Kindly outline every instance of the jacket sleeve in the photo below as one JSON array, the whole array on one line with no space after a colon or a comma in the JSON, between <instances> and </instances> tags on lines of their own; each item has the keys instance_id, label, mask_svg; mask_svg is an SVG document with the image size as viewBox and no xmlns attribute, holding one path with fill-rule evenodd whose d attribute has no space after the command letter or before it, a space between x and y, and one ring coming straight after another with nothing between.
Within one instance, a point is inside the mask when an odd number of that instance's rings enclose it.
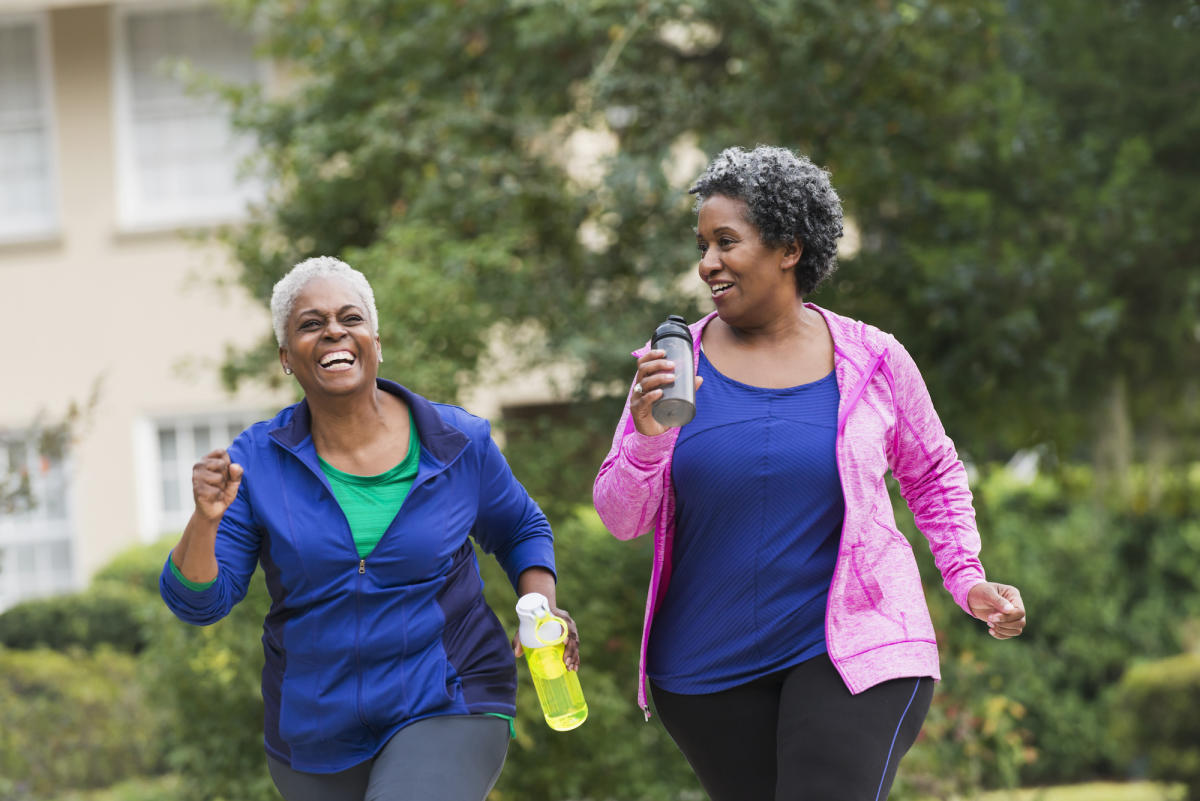
<instances>
[{"instance_id":1,"label":"jacket sleeve","mask_svg":"<svg viewBox=\"0 0 1200 801\"><path fill-rule=\"evenodd\" d=\"M472 535L484 551L494 555L505 571L514 588L518 588L518 578L523 571L531 567L544 567L552 572L556 572L551 528L543 512L512 473L509 465L490 435L490 425L485 422L477 443L482 451L480 462L480 503Z\"/></svg>"},{"instance_id":2,"label":"jacket sleeve","mask_svg":"<svg viewBox=\"0 0 1200 801\"><path fill-rule=\"evenodd\" d=\"M895 398L896 418L894 436L888 444L889 465L919 529L927 540L944 584L958 605L970 614L967 599L969 589L986 578L979 557L981 545L965 468L936 413L926 386L915 363L905 348L893 338L889 342L887 362Z\"/></svg>"},{"instance_id":3,"label":"jacket sleeve","mask_svg":"<svg viewBox=\"0 0 1200 801\"><path fill-rule=\"evenodd\" d=\"M594 505L604 525L617 539L630 540L653 529L667 492L669 478L667 471L676 438L668 433L657 436L646 436L636 430L630 411L632 385L615 432L612 445L601 466L593 488Z\"/></svg>"},{"instance_id":4,"label":"jacket sleeve","mask_svg":"<svg viewBox=\"0 0 1200 801\"><path fill-rule=\"evenodd\" d=\"M248 468L236 497L225 513L219 526L215 544L215 554L218 564L218 574L216 579L207 589L195 590L183 585L171 570L168 556L160 578L160 593L167 606L180 620L197 625L208 625L221 619L245 596L250 580L257 565L262 536L249 500L249 482L254 479ZM239 439L229 450L232 461L247 466L246 455Z\"/></svg>"}]
</instances>

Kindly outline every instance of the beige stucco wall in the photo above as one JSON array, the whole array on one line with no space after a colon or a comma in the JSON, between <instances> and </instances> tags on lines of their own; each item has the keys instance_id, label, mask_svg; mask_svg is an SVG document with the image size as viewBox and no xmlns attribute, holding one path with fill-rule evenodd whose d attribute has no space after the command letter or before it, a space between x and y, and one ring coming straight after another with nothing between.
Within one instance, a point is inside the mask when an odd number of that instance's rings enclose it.
<instances>
[{"instance_id":1,"label":"beige stucco wall","mask_svg":"<svg viewBox=\"0 0 1200 801\"><path fill-rule=\"evenodd\" d=\"M215 279L232 273L220 248L191 241L174 232L127 234L116 226L112 60L109 6L53 8L49 13L61 230L57 241L9 245L0 248L0 298L11 357L6 360L0 403L0 428L26 427L39 412L60 415L71 401L84 402L96 380L102 380L99 402L73 450L74 560L77 580L82 582L117 551L139 541L137 507L139 474L134 451L134 424L148 417L235 408L276 408L290 397L252 387L232 398L220 387L216 369L228 344L250 344L269 331L269 316L238 289L217 289Z\"/></svg>"}]
</instances>

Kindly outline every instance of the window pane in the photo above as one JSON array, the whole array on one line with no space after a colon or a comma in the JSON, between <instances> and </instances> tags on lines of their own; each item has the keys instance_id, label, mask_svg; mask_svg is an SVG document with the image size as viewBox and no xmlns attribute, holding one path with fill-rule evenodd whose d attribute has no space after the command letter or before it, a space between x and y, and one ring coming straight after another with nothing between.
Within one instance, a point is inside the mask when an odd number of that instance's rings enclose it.
<instances>
[{"instance_id":1,"label":"window pane","mask_svg":"<svg viewBox=\"0 0 1200 801\"><path fill-rule=\"evenodd\" d=\"M194 461L198 461L206 455L212 448L211 442L212 440L210 427L207 425L195 425L192 430L193 441Z\"/></svg>"},{"instance_id":2,"label":"window pane","mask_svg":"<svg viewBox=\"0 0 1200 801\"><path fill-rule=\"evenodd\" d=\"M44 77L40 73L38 42L39 29L33 22L0 25L0 236L47 232L54 225L54 211L52 199L50 154L48 143L49 129L44 94Z\"/></svg>"},{"instance_id":3,"label":"window pane","mask_svg":"<svg viewBox=\"0 0 1200 801\"><path fill-rule=\"evenodd\" d=\"M248 149L246 142L233 135L225 107L209 94L192 90L178 75L178 66L186 63L192 72L215 76L225 82L252 84L258 77L251 36L233 29L215 8L207 7L136 12L124 16L131 118L129 123L135 171L129 178L137 203L147 214L183 216L190 214L236 214L254 189L238 184L237 166Z\"/></svg>"},{"instance_id":4,"label":"window pane","mask_svg":"<svg viewBox=\"0 0 1200 801\"><path fill-rule=\"evenodd\" d=\"M160 428L158 432L160 461L164 463L169 462L174 463L177 457L176 436L176 431L172 428Z\"/></svg>"}]
</instances>

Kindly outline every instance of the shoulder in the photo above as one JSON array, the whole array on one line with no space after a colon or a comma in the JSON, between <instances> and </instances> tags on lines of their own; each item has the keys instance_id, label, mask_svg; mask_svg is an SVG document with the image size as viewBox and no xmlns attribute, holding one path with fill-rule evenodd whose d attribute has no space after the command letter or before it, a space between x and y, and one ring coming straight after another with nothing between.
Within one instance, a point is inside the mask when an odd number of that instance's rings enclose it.
<instances>
[{"instance_id":1,"label":"shoulder","mask_svg":"<svg viewBox=\"0 0 1200 801\"><path fill-rule=\"evenodd\" d=\"M447 403L428 401L429 405L434 409L445 424L462 432L473 440L490 437L491 427L490 421L486 418L476 415L457 405Z\"/></svg>"},{"instance_id":2,"label":"shoulder","mask_svg":"<svg viewBox=\"0 0 1200 801\"><path fill-rule=\"evenodd\" d=\"M872 359L897 348L902 349L897 339L891 334L869 323L831 311L810 303L806 305L822 314L829 329L836 349L856 361Z\"/></svg>"}]
</instances>

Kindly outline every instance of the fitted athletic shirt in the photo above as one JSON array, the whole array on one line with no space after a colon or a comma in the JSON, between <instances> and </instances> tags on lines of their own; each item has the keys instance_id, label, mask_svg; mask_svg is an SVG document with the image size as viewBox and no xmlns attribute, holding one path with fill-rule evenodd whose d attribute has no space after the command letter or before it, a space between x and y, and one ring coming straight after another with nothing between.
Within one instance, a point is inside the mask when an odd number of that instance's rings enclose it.
<instances>
[{"instance_id":1,"label":"fitted athletic shirt","mask_svg":"<svg viewBox=\"0 0 1200 801\"><path fill-rule=\"evenodd\" d=\"M695 418L680 429L671 467L676 500L676 523L670 584L660 609L656 611L647 654L649 677L668 692L691 694L719 692L799 663L826 651L824 618L844 514L844 502L835 453L839 391L834 373L804 385L778 389L749 386L720 374L701 351L698 373L705 381L697 397Z\"/></svg>"},{"instance_id":2,"label":"fitted athletic shirt","mask_svg":"<svg viewBox=\"0 0 1200 801\"><path fill-rule=\"evenodd\" d=\"M320 466L330 483L330 487L349 524L359 557L365 559L378 543L401 507L417 474L420 451L420 443L416 426L409 411L410 434L408 450L404 459L394 467L378 475L363 476L342 472L318 456Z\"/></svg>"}]
</instances>

